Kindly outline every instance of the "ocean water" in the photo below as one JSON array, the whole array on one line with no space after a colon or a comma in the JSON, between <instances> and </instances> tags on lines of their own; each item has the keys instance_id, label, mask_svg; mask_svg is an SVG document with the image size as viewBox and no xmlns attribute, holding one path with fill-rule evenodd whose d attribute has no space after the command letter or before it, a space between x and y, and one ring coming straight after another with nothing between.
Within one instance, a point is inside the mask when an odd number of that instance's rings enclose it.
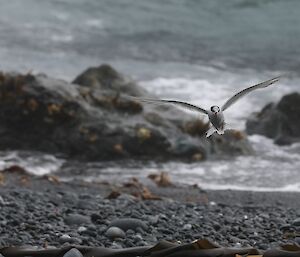
<instances>
[{"instance_id":1,"label":"ocean water","mask_svg":"<svg viewBox=\"0 0 300 257\"><path fill-rule=\"evenodd\" d=\"M165 0L137 0L54 0L50 1L30 0L0 0L0 70L39 73L43 73L70 81L87 67L108 63L124 74L130 76L145 88L161 97L189 101L204 107L208 107L214 104L220 105L235 92L245 87L281 74L287 75L277 85L269 89L254 93L234 105L225 113L227 121L232 128L245 129L245 119L253 112L258 111L267 103L278 100L285 94L299 90L300 78L300 1L296 0ZM33 174L44 174L53 172L67 179L71 167L81 167L86 173L78 172L76 176L86 180L115 179L136 176L143 178L150 172L161 170L169 172L173 180L179 180L189 184L198 184L205 188L221 189L228 188L234 189L300 191L300 145L281 147L275 145L267 138L255 135L249 138L256 151L256 155L237 157L233 161L221 160L194 164L172 163L159 164L149 163L142 168L134 163L128 164L126 169L121 165L94 163L76 163L40 153L8 152L0 152L0 168L16 163L24 166Z\"/></svg>"}]
</instances>

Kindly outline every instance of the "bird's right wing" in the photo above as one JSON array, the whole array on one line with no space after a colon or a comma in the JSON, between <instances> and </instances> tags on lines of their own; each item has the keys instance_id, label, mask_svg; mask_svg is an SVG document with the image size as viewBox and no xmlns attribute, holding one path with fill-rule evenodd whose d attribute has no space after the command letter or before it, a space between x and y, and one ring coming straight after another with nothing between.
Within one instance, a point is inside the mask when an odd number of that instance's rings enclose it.
<instances>
[{"instance_id":1,"label":"bird's right wing","mask_svg":"<svg viewBox=\"0 0 300 257\"><path fill-rule=\"evenodd\" d=\"M133 97L129 97L132 99L141 102L151 103L156 104L171 104L177 107L182 107L180 108L186 109L192 111L200 112L206 114L208 114L208 111L200 107L184 102L173 100L168 100L152 99Z\"/></svg>"},{"instance_id":2,"label":"bird's right wing","mask_svg":"<svg viewBox=\"0 0 300 257\"><path fill-rule=\"evenodd\" d=\"M253 86L247 88L237 93L225 102L225 103L222 107L222 111L224 111L229 107L232 105L242 97L247 94L257 89L264 88L265 88L275 83L279 80L281 76L274 78L260 83Z\"/></svg>"}]
</instances>

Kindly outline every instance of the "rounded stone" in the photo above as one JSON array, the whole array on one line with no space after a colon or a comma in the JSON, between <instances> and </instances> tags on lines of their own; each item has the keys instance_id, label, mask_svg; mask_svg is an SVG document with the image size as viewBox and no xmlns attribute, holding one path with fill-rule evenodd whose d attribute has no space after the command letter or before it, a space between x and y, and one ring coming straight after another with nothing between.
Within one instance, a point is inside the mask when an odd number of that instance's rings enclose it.
<instances>
[{"instance_id":1,"label":"rounded stone","mask_svg":"<svg viewBox=\"0 0 300 257\"><path fill-rule=\"evenodd\" d=\"M106 236L111 239L120 238L125 238L126 236L125 232L121 229L118 227L110 227L106 232Z\"/></svg>"},{"instance_id":2,"label":"rounded stone","mask_svg":"<svg viewBox=\"0 0 300 257\"><path fill-rule=\"evenodd\" d=\"M80 226L77 231L80 233L81 233L87 230L87 228L83 226Z\"/></svg>"},{"instance_id":3,"label":"rounded stone","mask_svg":"<svg viewBox=\"0 0 300 257\"><path fill-rule=\"evenodd\" d=\"M294 225L292 226L300 226L300 218L298 218L294 220L292 224Z\"/></svg>"},{"instance_id":4,"label":"rounded stone","mask_svg":"<svg viewBox=\"0 0 300 257\"><path fill-rule=\"evenodd\" d=\"M64 257L83 257L82 253L77 249L75 248L73 248L71 249L62 256Z\"/></svg>"},{"instance_id":5,"label":"rounded stone","mask_svg":"<svg viewBox=\"0 0 300 257\"><path fill-rule=\"evenodd\" d=\"M147 230L148 228L147 224L142 221L138 219L132 218L121 218L123 219L118 219L111 222L109 226L110 227L117 227L123 230L123 231L127 231L127 230L131 229L135 231L137 231L138 227L142 228L143 230Z\"/></svg>"},{"instance_id":6,"label":"rounded stone","mask_svg":"<svg viewBox=\"0 0 300 257\"><path fill-rule=\"evenodd\" d=\"M191 230L192 229L192 225L190 224L185 224L183 227L184 230Z\"/></svg>"},{"instance_id":7,"label":"rounded stone","mask_svg":"<svg viewBox=\"0 0 300 257\"><path fill-rule=\"evenodd\" d=\"M67 225L76 225L87 224L91 223L91 221L89 217L83 215L77 214L71 214L64 218L66 219L64 220Z\"/></svg>"},{"instance_id":8,"label":"rounded stone","mask_svg":"<svg viewBox=\"0 0 300 257\"><path fill-rule=\"evenodd\" d=\"M73 241L72 237L66 234L65 234L63 235L59 238L59 241L62 243L72 243Z\"/></svg>"}]
</instances>

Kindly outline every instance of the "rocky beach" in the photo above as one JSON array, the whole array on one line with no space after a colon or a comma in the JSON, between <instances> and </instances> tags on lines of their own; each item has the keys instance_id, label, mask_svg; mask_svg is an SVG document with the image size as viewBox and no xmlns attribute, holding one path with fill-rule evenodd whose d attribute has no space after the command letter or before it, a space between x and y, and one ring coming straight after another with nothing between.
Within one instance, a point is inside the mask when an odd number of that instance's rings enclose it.
<instances>
[{"instance_id":1,"label":"rocky beach","mask_svg":"<svg viewBox=\"0 0 300 257\"><path fill-rule=\"evenodd\" d=\"M110 249L122 249L136 247L145 250L163 240L180 246L199 240L207 240L216 247L234 248L233 254L250 249L259 253L282 247L286 250L300 244L300 192L261 192L222 190L204 190L197 185L189 185L172 180L168 174L164 172L150 175L142 181L134 177L121 179L118 183L107 180L92 182L76 179L66 181L60 178L59 172L42 176L34 176L23 167L13 165L1 171L0 201L1 209L1 247L34 246L40 249L71 249L73 245L85 247L104 247ZM1 100L1 128L3 139L0 145L3 150L8 148L55 153L70 159L93 160L110 161L143 159L163 162L172 159L188 162L202 163L208 159L213 160L221 156L229 158L240 155L250 155L254 152L244 132L236 131L228 131L224 137L215 135L212 139L204 139L203 134L207 125L204 121L194 120L189 116L185 119L174 119L171 109L145 106L128 99L125 95L148 96L147 92L136 84L124 77L107 64L94 68L90 68L75 79L73 83L69 83L42 75L1 74L0 84ZM286 132L290 127L289 111L286 116L282 113L279 120ZM71 177L78 172L75 167L63 176ZM247 124L247 129L252 131L254 119L254 115ZM257 113L256 119L267 116ZM286 96L278 105L279 109ZM72 256L80 253L71 252ZM292 100L286 103L293 105ZM132 252L130 256L138 256Z\"/></svg>"},{"instance_id":2,"label":"rocky beach","mask_svg":"<svg viewBox=\"0 0 300 257\"><path fill-rule=\"evenodd\" d=\"M300 257L300 71L300 29L300 1L286 0L251 1L245 0L209 1L187 0L114 0L67 0L51 1L29 0L0 0L0 257L261 257ZM198 107L191 109L220 110L225 120L225 135L205 136L211 122L205 114L166 104L153 104L159 99L184 102ZM266 87L263 81L275 82ZM138 98L151 98L150 102ZM250 92L246 88L257 88Z\"/></svg>"},{"instance_id":3,"label":"rocky beach","mask_svg":"<svg viewBox=\"0 0 300 257\"><path fill-rule=\"evenodd\" d=\"M147 187L148 197L133 182L128 181L122 185L112 185L105 183L61 182L57 178L49 176L37 177L29 175L16 169L2 172L2 184L0 188L1 222L1 236L0 240L2 246L26 246L27 248L38 247L38 249L63 249L70 246L95 247L105 247L111 249L122 249L134 247L150 247L163 240L182 245L198 240L206 239L215 244L224 247L238 249L254 248L262 251L273 249L278 249L284 245L298 245L300 236L299 193L287 193L234 191L230 190L222 191L205 191L195 187L189 187L176 184L166 187L158 186L154 184ZM1 251L6 257L3 247Z\"/></svg>"}]
</instances>

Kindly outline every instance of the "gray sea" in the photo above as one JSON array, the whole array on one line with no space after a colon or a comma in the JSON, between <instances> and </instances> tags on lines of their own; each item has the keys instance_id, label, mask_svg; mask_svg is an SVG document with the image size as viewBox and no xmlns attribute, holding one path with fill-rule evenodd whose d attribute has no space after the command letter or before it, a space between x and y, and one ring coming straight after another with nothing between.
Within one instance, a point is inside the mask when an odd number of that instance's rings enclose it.
<instances>
[{"instance_id":1,"label":"gray sea","mask_svg":"<svg viewBox=\"0 0 300 257\"><path fill-rule=\"evenodd\" d=\"M108 63L124 74L131 77L144 87L160 96L189 101L204 107L222 103L236 91L250 85L282 74L287 75L277 86L265 91L255 92L235 105L226 113L226 117L231 126L244 130L246 118L252 113L259 110L267 103L278 100L285 94L299 90L300 74L300 1L290 0L142 0L0 0L0 69L6 71L42 73L70 81L88 67ZM274 145L272 140L256 135L248 137L257 153L253 156L243 156L230 160L209 161L201 163L186 164L177 162L164 164L148 163L141 168L140 164L132 163L125 165L109 163L77 163L41 153L33 153L14 151L0 153L0 167L6 167L16 163L24 166L31 172L38 175L54 172L65 179L69 179L67 175L76 166L79 170L73 177L88 180L118 180L133 176L144 178L149 172L168 171L173 179L190 184L198 184L204 188L219 189L237 189L283 191L300 191L300 144L282 147Z\"/></svg>"}]
</instances>

